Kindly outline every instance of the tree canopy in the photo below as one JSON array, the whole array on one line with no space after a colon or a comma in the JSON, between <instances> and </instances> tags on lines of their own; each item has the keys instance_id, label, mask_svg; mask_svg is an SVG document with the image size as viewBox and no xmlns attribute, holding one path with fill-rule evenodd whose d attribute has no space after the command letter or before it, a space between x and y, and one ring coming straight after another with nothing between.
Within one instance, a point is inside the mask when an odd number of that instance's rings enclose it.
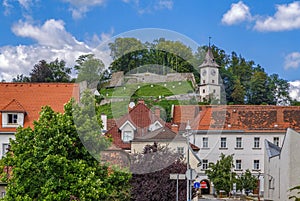
<instances>
[{"instance_id":1,"label":"tree canopy","mask_svg":"<svg viewBox=\"0 0 300 201\"><path fill-rule=\"evenodd\" d=\"M132 187L131 196L132 194L132 200L145 200L154 201L158 200L163 201L176 200L176 180L170 180L170 174L184 174L186 171L186 165L180 159L179 154L175 153L166 147L161 147L155 143L152 145L146 145L143 152L139 154L135 154L133 158L133 162L131 165L131 170L133 173L132 178L130 182ZM186 180L179 180L179 200L182 201L186 200Z\"/></svg>"},{"instance_id":2,"label":"tree canopy","mask_svg":"<svg viewBox=\"0 0 300 201\"><path fill-rule=\"evenodd\" d=\"M227 156L223 154L220 155L220 160L219 160L215 163L210 163L208 168L205 172L210 180L212 181L217 192L219 195L220 190L224 190L227 194L229 194L232 188L234 181L235 177L235 173L231 171L234 166L233 165L233 155L229 155Z\"/></svg>"},{"instance_id":3,"label":"tree canopy","mask_svg":"<svg viewBox=\"0 0 300 201\"><path fill-rule=\"evenodd\" d=\"M4 200L10 201L25 200L95 200L129 200L130 195L128 182L130 178L130 174L126 172L101 164L91 155L83 145L79 138L73 118L73 101L65 105L65 110L63 114L55 112L48 106L43 107L38 121L34 122L34 128L18 128L16 135L16 139L10 142L11 146L10 151L3 160L3 164L12 167L12 171L9 177L4 176L1 178L8 182L7 191Z\"/></svg>"},{"instance_id":4,"label":"tree canopy","mask_svg":"<svg viewBox=\"0 0 300 201\"><path fill-rule=\"evenodd\" d=\"M195 53L191 48L178 41L172 41L162 38L149 42L142 42L134 38L117 38L114 42L110 43L111 53L114 60L109 67L113 71L124 71L124 73L132 72L133 73L151 72L161 74L165 74L171 72L190 72L194 74L197 82L200 82L199 65L203 62L204 56L208 48L207 46L199 47ZM248 61L243 57L234 52L228 54L223 50L215 46L211 47L216 62L220 67L220 83L223 83L225 91L224 95L228 104L253 104L286 105L292 103L289 94L289 85L287 81L281 78L276 74L268 75L263 68L252 60Z\"/></svg>"}]
</instances>

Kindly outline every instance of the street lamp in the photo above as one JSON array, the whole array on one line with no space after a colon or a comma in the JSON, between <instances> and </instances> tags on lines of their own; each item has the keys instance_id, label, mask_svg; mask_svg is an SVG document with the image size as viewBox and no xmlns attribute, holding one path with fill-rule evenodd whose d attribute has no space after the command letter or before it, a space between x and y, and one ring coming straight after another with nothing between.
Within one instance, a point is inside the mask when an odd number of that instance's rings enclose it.
<instances>
[{"instance_id":1,"label":"street lamp","mask_svg":"<svg viewBox=\"0 0 300 201\"><path fill-rule=\"evenodd\" d=\"M186 137L187 149L187 171L191 172L190 173L190 179L192 176L192 171L190 171L189 158L189 139L191 128L190 123L189 125L189 120L187 124L187 125L185 129L186 129L186 133L184 137ZM187 201L190 201L191 196L190 185L190 181L188 177L187 180Z\"/></svg>"}]
</instances>

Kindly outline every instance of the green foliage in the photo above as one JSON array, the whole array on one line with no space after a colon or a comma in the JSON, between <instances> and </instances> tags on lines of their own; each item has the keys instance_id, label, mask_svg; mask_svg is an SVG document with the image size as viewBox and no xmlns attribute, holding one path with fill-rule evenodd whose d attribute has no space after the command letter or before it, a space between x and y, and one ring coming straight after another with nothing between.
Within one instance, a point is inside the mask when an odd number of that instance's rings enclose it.
<instances>
[{"instance_id":1,"label":"green foliage","mask_svg":"<svg viewBox=\"0 0 300 201\"><path fill-rule=\"evenodd\" d=\"M249 169L247 169L245 173L246 174L243 174L237 177L237 181L236 179L237 185L237 189L240 190L244 190L242 189L249 190L254 190L257 186L257 182L258 178L251 174L251 173Z\"/></svg>"},{"instance_id":2,"label":"green foliage","mask_svg":"<svg viewBox=\"0 0 300 201\"><path fill-rule=\"evenodd\" d=\"M77 70L77 74L78 74L76 82L79 82L86 81L88 85L93 84L91 83L96 83L96 84L101 80L102 72L104 68L104 64L100 59L94 58L96 57L92 54L88 54L86 55L82 55L76 60L77 64L77 65L74 66L75 70Z\"/></svg>"},{"instance_id":3,"label":"green foliage","mask_svg":"<svg viewBox=\"0 0 300 201\"><path fill-rule=\"evenodd\" d=\"M15 140L11 140L11 150L3 160L3 164L13 167L11 175L8 180L7 193L4 199L8 201L23 200L105 200L129 200L129 189L128 182L130 178L130 174L116 169L111 169L105 165L100 165L98 161L89 153L82 143L78 135L77 128L74 123L73 114L73 100L65 105L65 110L64 114L55 112L48 106L43 107L38 121L34 122L34 129L28 128L18 128ZM87 118L86 123L90 125L87 114L82 110L80 115ZM86 134L91 135L95 133L89 134L87 131Z\"/></svg>"},{"instance_id":4,"label":"green foliage","mask_svg":"<svg viewBox=\"0 0 300 201\"><path fill-rule=\"evenodd\" d=\"M18 76L13 80L20 82L29 81L28 79L30 79L30 83L31 82L70 82L70 80L71 68L66 67L65 65L65 61L56 59L57 60L51 61L53 62L48 63L44 60L39 61L39 63L34 65L34 66L31 73L30 74L30 78L25 77L21 76L23 75Z\"/></svg>"},{"instance_id":5,"label":"green foliage","mask_svg":"<svg viewBox=\"0 0 300 201\"><path fill-rule=\"evenodd\" d=\"M231 171L234 166L233 163L233 155L224 156L223 152L220 156L220 160L219 160L214 164L215 163L210 163L208 168L205 172L210 180L214 183L214 187L219 195L220 190L224 190L228 195L230 191L232 186L235 181L235 173Z\"/></svg>"},{"instance_id":6,"label":"green foliage","mask_svg":"<svg viewBox=\"0 0 300 201\"><path fill-rule=\"evenodd\" d=\"M140 72L150 72L160 74L164 74L168 73L173 70L177 72L191 72L196 71L193 73L198 74L197 69L193 67L192 63L194 58L191 48L186 46L182 42L176 41L171 41L161 38L150 43L148 42L143 43L135 38L118 38L112 43L110 43L111 55L114 60L109 68L113 71L124 71L124 73L130 72L135 73ZM141 68L139 67L150 65L150 68ZM155 68L156 65L159 68Z\"/></svg>"}]
</instances>

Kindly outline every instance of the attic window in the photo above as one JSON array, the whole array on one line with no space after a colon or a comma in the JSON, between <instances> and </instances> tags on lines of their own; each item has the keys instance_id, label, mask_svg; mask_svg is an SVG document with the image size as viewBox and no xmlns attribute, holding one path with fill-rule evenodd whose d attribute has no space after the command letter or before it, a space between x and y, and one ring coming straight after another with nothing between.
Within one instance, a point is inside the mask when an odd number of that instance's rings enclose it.
<instances>
[{"instance_id":1,"label":"attic window","mask_svg":"<svg viewBox=\"0 0 300 201\"><path fill-rule=\"evenodd\" d=\"M5 127L15 128L19 126L22 126L23 128L24 120L24 113L15 113L7 112L9 113L2 112L2 125L3 129Z\"/></svg>"},{"instance_id":2,"label":"attic window","mask_svg":"<svg viewBox=\"0 0 300 201\"><path fill-rule=\"evenodd\" d=\"M8 114L7 119L7 123L10 124L17 124L18 116L18 114Z\"/></svg>"}]
</instances>

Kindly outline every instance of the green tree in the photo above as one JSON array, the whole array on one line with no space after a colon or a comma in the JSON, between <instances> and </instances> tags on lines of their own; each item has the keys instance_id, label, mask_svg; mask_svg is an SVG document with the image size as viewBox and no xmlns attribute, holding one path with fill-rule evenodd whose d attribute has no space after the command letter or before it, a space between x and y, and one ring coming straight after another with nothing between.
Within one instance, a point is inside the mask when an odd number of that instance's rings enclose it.
<instances>
[{"instance_id":1,"label":"green tree","mask_svg":"<svg viewBox=\"0 0 300 201\"><path fill-rule=\"evenodd\" d=\"M214 164L215 163L210 163L208 168L205 172L210 180L212 181L217 192L219 195L220 190L224 190L228 195L231 189L231 188L235 182L236 174L230 170L234 167L233 162L233 155L229 155L227 156L222 153L220 156L220 160L219 160Z\"/></svg>"},{"instance_id":2,"label":"green tree","mask_svg":"<svg viewBox=\"0 0 300 201\"><path fill-rule=\"evenodd\" d=\"M35 64L33 68L31 73L30 74L30 78L31 82L51 82L53 79L52 73L47 62L44 60L40 60L38 64Z\"/></svg>"},{"instance_id":3,"label":"green tree","mask_svg":"<svg viewBox=\"0 0 300 201\"><path fill-rule=\"evenodd\" d=\"M247 169L245 173L246 174L240 174L242 175L238 176L236 181L237 183L237 189L242 191L243 189L247 191L248 190L255 190L253 189L257 188L257 184L258 178L251 174L251 173L249 169Z\"/></svg>"},{"instance_id":4,"label":"green tree","mask_svg":"<svg viewBox=\"0 0 300 201\"><path fill-rule=\"evenodd\" d=\"M96 84L101 80L101 76L105 66L104 67L104 63L99 59L95 58L96 57L92 54L89 54L85 55L81 55L76 61L77 65L74 66L74 69L77 70L77 74L78 74L76 82L86 81L88 85L96 83Z\"/></svg>"},{"instance_id":5,"label":"green tree","mask_svg":"<svg viewBox=\"0 0 300 201\"><path fill-rule=\"evenodd\" d=\"M126 172L110 168L106 165L101 164L91 156L80 140L74 123L73 114L73 101L65 105L65 110L63 114L55 112L48 106L43 107L38 121L34 121L34 129L29 128L19 128L15 136L16 139L10 142L11 146L10 151L3 160L3 164L12 167L12 171L10 177L1 177L8 182L7 193L4 200L10 201L33 200L37 201L42 200L125 200L129 200L130 195L128 183L130 178L130 174Z\"/></svg>"},{"instance_id":6,"label":"green tree","mask_svg":"<svg viewBox=\"0 0 300 201\"><path fill-rule=\"evenodd\" d=\"M67 67L66 66L66 62L64 60L60 60L60 61L57 59L48 64L49 67L52 73L53 82L70 82L70 80L71 68Z\"/></svg>"},{"instance_id":7,"label":"green tree","mask_svg":"<svg viewBox=\"0 0 300 201\"><path fill-rule=\"evenodd\" d=\"M12 82L30 82L30 78L26 76L23 74L19 74L19 76L18 74L16 78L13 78Z\"/></svg>"},{"instance_id":8,"label":"green tree","mask_svg":"<svg viewBox=\"0 0 300 201\"><path fill-rule=\"evenodd\" d=\"M250 86L247 99L249 104L259 105L264 104L268 104L269 102L269 98L268 94L269 94L267 82L268 80L267 74L266 73L261 71L256 71L258 72L254 72L253 76L251 78L250 82Z\"/></svg>"},{"instance_id":9,"label":"green tree","mask_svg":"<svg viewBox=\"0 0 300 201\"><path fill-rule=\"evenodd\" d=\"M71 68L66 67L65 65L65 61L56 59L57 60L51 61L53 62L48 63L44 60L39 61L39 63L34 65L34 66L31 73L30 74L30 82L70 82L70 80ZM23 77L17 77L17 80L23 78ZM26 77L24 77L24 79L27 81Z\"/></svg>"},{"instance_id":10,"label":"green tree","mask_svg":"<svg viewBox=\"0 0 300 201\"><path fill-rule=\"evenodd\" d=\"M269 76L269 81L270 101L274 102L273 103L273 104L280 105L286 105L290 104L291 100L291 98L289 95L289 87L290 87L289 83L285 80L280 78L278 74L273 74Z\"/></svg>"},{"instance_id":11,"label":"green tree","mask_svg":"<svg viewBox=\"0 0 300 201\"><path fill-rule=\"evenodd\" d=\"M232 99L235 105L236 104L244 104L245 95L245 91L243 86L242 85L240 81L240 79L236 79L235 84L233 87L233 91L231 95Z\"/></svg>"}]
</instances>

